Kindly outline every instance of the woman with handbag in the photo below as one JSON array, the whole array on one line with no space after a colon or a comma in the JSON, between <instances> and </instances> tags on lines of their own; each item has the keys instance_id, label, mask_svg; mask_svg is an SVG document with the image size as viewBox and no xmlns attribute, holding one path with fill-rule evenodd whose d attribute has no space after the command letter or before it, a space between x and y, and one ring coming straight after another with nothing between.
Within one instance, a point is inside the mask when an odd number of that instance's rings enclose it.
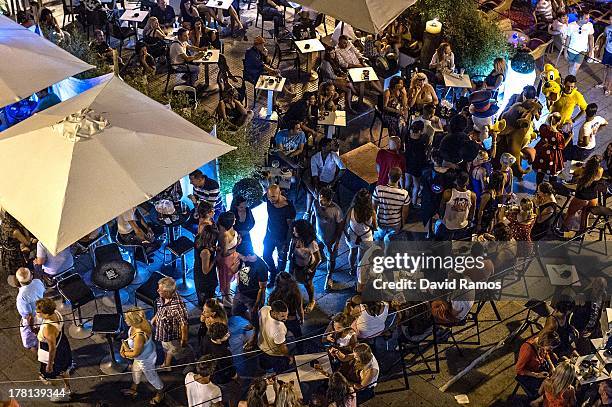
<instances>
[{"instance_id":1,"label":"woman with handbag","mask_svg":"<svg viewBox=\"0 0 612 407\"><path fill-rule=\"evenodd\" d=\"M61 377L64 384L64 396L70 397L71 393L70 385L68 379L69 373L73 366L73 362L70 344L64 334L64 319L60 312L57 311L55 302L49 298L42 298L36 302L36 314L42 320L37 336L39 342L38 355L38 360L41 364L39 378L46 384L50 384L50 380Z\"/></svg>"},{"instance_id":2,"label":"woman with handbag","mask_svg":"<svg viewBox=\"0 0 612 407\"><path fill-rule=\"evenodd\" d=\"M152 338L152 326L146 318L143 308L133 307L124 312L125 323L129 326L128 339L122 342L120 354L123 358L133 359L132 370L133 383L131 387L122 391L123 395L135 400L138 394L137 388L143 374L156 390L156 394L150 402L151 405L157 405L161 403L164 397L163 389L164 385L157 372L156 367L156 361L157 357L156 348Z\"/></svg>"}]
</instances>

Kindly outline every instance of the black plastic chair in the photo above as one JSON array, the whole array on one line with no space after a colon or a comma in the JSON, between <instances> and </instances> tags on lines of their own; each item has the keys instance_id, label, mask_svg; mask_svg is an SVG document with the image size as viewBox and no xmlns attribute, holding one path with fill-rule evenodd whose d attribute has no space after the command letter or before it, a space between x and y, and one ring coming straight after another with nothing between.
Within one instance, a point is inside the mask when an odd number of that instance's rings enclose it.
<instances>
[{"instance_id":1,"label":"black plastic chair","mask_svg":"<svg viewBox=\"0 0 612 407\"><path fill-rule=\"evenodd\" d=\"M124 372L127 368L127 363L117 360L114 347L114 338L121 332L122 318L120 314L97 314L93 316L92 333L104 335L106 337L109 347L109 355L103 358L100 364L101 371L105 374L114 374Z\"/></svg>"},{"instance_id":2,"label":"black plastic chair","mask_svg":"<svg viewBox=\"0 0 612 407\"><path fill-rule=\"evenodd\" d=\"M86 285L82 277L78 274L72 274L57 282L57 288L62 297L71 304L74 326L69 327L69 335L75 339L84 339L91 336L91 331L85 327L81 312L81 307L93 301L98 312L97 304L94 293L90 287ZM75 315L75 309L78 316L78 320Z\"/></svg>"},{"instance_id":3,"label":"black plastic chair","mask_svg":"<svg viewBox=\"0 0 612 407\"><path fill-rule=\"evenodd\" d=\"M194 241L193 241L185 236L181 236L174 241L169 243L166 248L174 257L168 264L175 263L180 257L182 269L183 286L186 286L187 265L185 260L185 256L192 250L194 249Z\"/></svg>"},{"instance_id":4,"label":"black plastic chair","mask_svg":"<svg viewBox=\"0 0 612 407\"><path fill-rule=\"evenodd\" d=\"M119 40L118 54L121 57L123 46L125 41L133 37L136 39L137 35L136 31L132 28L126 27L122 27L114 23L109 23L109 35Z\"/></svg>"},{"instance_id":5,"label":"black plastic chair","mask_svg":"<svg viewBox=\"0 0 612 407\"><path fill-rule=\"evenodd\" d=\"M294 67L297 71L298 79L300 78L301 70L301 66L299 54L294 42L294 39L290 36L284 38L280 38L275 40L275 49L272 60L272 65L276 61L276 66L277 70L282 62L293 62Z\"/></svg>"},{"instance_id":6,"label":"black plastic chair","mask_svg":"<svg viewBox=\"0 0 612 407\"><path fill-rule=\"evenodd\" d=\"M261 37L266 38L264 35L264 31L265 23L266 21L270 22L274 22L273 17L264 17L260 12L260 8L258 4L257 9L255 23L255 27L258 27L258 21L261 17ZM273 31L272 37L267 37L270 38L274 38L274 33Z\"/></svg>"},{"instance_id":7,"label":"black plastic chair","mask_svg":"<svg viewBox=\"0 0 612 407\"><path fill-rule=\"evenodd\" d=\"M135 305L138 305L138 300L154 308L156 307L156 301L158 297L158 281L167 276L159 272L155 271L151 275L148 280L139 287L137 289L135 292Z\"/></svg>"},{"instance_id":8,"label":"black plastic chair","mask_svg":"<svg viewBox=\"0 0 612 407\"><path fill-rule=\"evenodd\" d=\"M66 0L62 0L63 19L62 28L65 28L66 24L66 20L70 21L74 23L75 21L75 16L79 14L78 13L76 6L73 5L72 1Z\"/></svg>"}]
</instances>

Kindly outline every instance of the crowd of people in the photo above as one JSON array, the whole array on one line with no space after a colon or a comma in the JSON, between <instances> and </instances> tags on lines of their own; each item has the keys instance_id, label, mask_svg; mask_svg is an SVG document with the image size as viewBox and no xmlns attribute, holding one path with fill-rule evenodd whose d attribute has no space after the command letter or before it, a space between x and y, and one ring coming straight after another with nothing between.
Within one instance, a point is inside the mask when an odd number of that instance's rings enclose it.
<instances>
[{"instance_id":1,"label":"crowd of people","mask_svg":"<svg viewBox=\"0 0 612 407\"><path fill-rule=\"evenodd\" d=\"M588 232L590 212L608 192L607 180L612 173L612 142L602 155L594 154L607 120L598 114L599 106L586 100L576 76L585 57L593 57L595 30L587 12L579 11L576 22L568 24L565 6L540 0L534 12L546 20L569 64L568 73L559 79L559 98L545 101L537 84L525 86L492 121L482 124L500 107L509 66L504 58L495 58L489 74L456 97L444 83L444 74L460 70L450 42L442 42L422 69L399 70L400 54L416 57L422 48L409 19L403 16L378 35L366 35L344 24L331 35L318 64L319 84L316 91L303 94L282 112L271 146L272 157L300 170L299 182L307 197L302 203L292 189L276 184L267 185L261 199L268 215L261 256L256 255L251 232L258 222L246 196L234 195L229 211L225 206L218 182L197 169L188 175L192 192L185 198L179 181L148 202L122 213L115 219L117 243L142 247L136 258L149 264L163 244L163 228L151 220L160 201L179 207L184 198L193 208L184 228L194 235L193 275L196 305L202 310L197 338L189 338L188 300L178 294L176 281L170 277L159 279L155 310L131 306L122 316L129 329L118 354L131 361L132 385L121 392L128 399L137 400L143 376L156 390L150 405L161 404L168 389L159 373L169 370L179 361L189 364L184 383L189 406L262 406L293 407L307 404L340 407L356 406L372 398L381 375L375 338L382 337L417 343L437 329L464 323L477 300L475 293L447 293L429 302L374 300L364 294L372 281L371 259L391 251L396 240L473 241L472 254L483 255L487 242L525 242L568 239ZM45 293L103 231L97 230L55 256L6 211L0 224L1 270L18 289L17 302L23 346L36 351L41 365L39 375L43 383L63 379L65 396L72 394L69 377L75 367L73 352L64 331L65 319ZM598 320L605 305L606 281L593 278L587 302L569 298L557 299L543 329L522 344L516 365L516 379L534 405L570 407L593 396L595 390L576 386L576 372L569 359L578 354L593 353L589 339L601 337ZM222 13L200 1L182 0L178 12L161 0L156 1L144 26L143 36L132 57L121 66L140 66L144 75L155 75L165 59L189 85L198 85L201 65L195 64L210 48L222 49L220 30L228 17L234 37L246 39L246 24L240 20L238 1ZM348 77L348 69L372 66L382 80L368 82L364 97L373 99L389 138L376 156L377 185L356 191L348 208L340 206L339 187L346 172L338 139L326 136L317 122L325 113L342 110L355 115L358 90ZM294 384L277 380L276 375L296 368L294 356L303 354L307 345L324 347L332 363L331 373L316 362L312 366L328 379L301 401ZM221 93L216 111L217 118L239 128L254 119L222 54L219 63ZM318 271L323 271L325 293L349 289L351 295L341 311L332 315L323 335L308 337L302 330L305 320L319 307L316 286ZM533 254L532 244L506 245L488 256L485 269L466 269L466 279L482 283ZM243 318L248 335L242 349L257 356L258 368L267 373L248 382L240 377L230 346L230 317ZM257 35L244 57L244 80L255 84L262 74L281 76L262 37ZM284 17L285 0L260 0L256 5L263 19L274 21L274 35L278 38L288 31ZM72 41L70 33L62 29L48 9L41 9L38 20L45 36L58 44ZM294 20L292 34L302 39L316 37L317 13L304 8ZM98 20L90 47L101 58L112 62L116 57ZM606 96L611 91L612 26L607 25L603 63L606 75L601 86ZM105 20L114 14L95 0L82 2L82 18ZM515 186L534 171L535 190L518 192ZM596 389L604 403L612 392L612 381L603 381ZM41 90L40 110L60 102ZM346 246L348 270L337 266ZM33 17L21 12L20 24L31 25ZM267 386L272 386L276 401L267 400ZM168 29L175 27L176 39L168 40ZM563 213L559 199L570 199ZM163 351L163 359L156 356L158 343ZM533 138L524 144L517 134ZM195 352L186 356L187 350L196 343ZM349 283L339 276L347 270ZM415 225L420 219L425 231Z\"/></svg>"}]
</instances>

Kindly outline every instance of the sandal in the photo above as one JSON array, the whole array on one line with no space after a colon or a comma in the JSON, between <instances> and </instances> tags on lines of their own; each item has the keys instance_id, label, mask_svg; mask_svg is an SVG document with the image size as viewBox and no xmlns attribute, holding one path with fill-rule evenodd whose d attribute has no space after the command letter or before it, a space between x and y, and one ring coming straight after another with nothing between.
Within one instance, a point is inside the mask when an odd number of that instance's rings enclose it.
<instances>
[{"instance_id":1,"label":"sandal","mask_svg":"<svg viewBox=\"0 0 612 407\"><path fill-rule=\"evenodd\" d=\"M138 394L138 392L137 391L130 388L126 388L128 389L122 389L121 392L122 395L131 399L134 400L137 398Z\"/></svg>"},{"instance_id":2,"label":"sandal","mask_svg":"<svg viewBox=\"0 0 612 407\"><path fill-rule=\"evenodd\" d=\"M310 313L314 308L316 304L316 301L312 300L314 301L309 302L306 307L304 311L306 313Z\"/></svg>"}]
</instances>

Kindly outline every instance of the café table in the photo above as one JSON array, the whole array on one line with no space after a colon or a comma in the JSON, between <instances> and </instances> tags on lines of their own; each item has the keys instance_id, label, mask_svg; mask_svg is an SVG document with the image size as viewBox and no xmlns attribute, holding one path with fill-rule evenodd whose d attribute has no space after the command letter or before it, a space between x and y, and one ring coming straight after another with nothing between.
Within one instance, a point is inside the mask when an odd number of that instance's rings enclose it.
<instances>
[{"instance_id":1,"label":"caf\u00e9 table","mask_svg":"<svg viewBox=\"0 0 612 407\"><path fill-rule=\"evenodd\" d=\"M217 9L222 10L227 10L231 7L233 0L208 0L204 5L205 7Z\"/></svg>"},{"instance_id":2,"label":"caf\u00e9 table","mask_svg":"<svg viewBox=\"0 0 612 407\"><path fill-rule=\"evenodd\" d=\"M556 286L568 286L577 287L581 286L580 279L574 265L556 264L547 264L546 267L547 272L551 285Z\"/></svg>"},{"instance_id":3,"label":"caf\u00e9 table","mask_svg":"<svg viewBox=\"0 0 612 407\"><path fill-rule=\"evenodd\" d=\"M213 93L217 91L218 89L217 85L211 85L210 83L209 64L216 64L219 62L220 50L214 49L210 49L205 52L205 55L201 58L193 61L192 63L205 65L204 66L205 79L203 87L207 92Z\"/></svg>"},{"instance_id":4,"label":"caf\u00e9 table","mask_svg":"<svg viewBox=\"0 0 612 407\"><path fill-rule=\"evenodd\" d=\"M574 365L578 378L578 380L581 385L585 385L599 382L601 381L610 379L610 372L605 368L606 360L603 356L603 351L598 352L600 353L595 354L591 354L583 356L578 357ZM595 369L595 375L587 377L584 376L582 372L581 365L583 361L592 361L593 365Z\"/></svg>"},{"instance_id":5,"label":"caf\u00e9 table","mask_svg":"<svg viewBox=\"0 0 612 407\"><path fill-rule=\"evenodd\" d=\"M316 362L323 370L331 375L333 372L331 366L331 362L327 353L325 352L321 352L319 353L315 353L299 355L295 355L295 361L297 373L300 382L305 382L323 380L328 380L328 376L323 374L312 365Z\"/></svg>"},{"instance_id":6,"label":"caf\u00e9 table","mask_svg":"<svg viewBox=\"0 0 612 407\"><path fill-rule=\"evenodd\" d=\"M121 21L125 21L129 24L133 24L136 35L136 39L138 39L138 23L142 23L148 15L150 11L145 11L138 9L128 9L124 11L120 18Z\"/></svg>"},{"instance_id":7,"label":"caf\u00e9 table","mask_svg":"<svg viewBox=\"0 0 612 407\"><path fill-rule=\"evenodd\" d=\"M336 127L346 127L346 111L337 111L326 111L320 112L321 114L318 119L318 124L323 125L327 127L326 133L326 137L330 139L335 135L336 131Z\"/></svg>"},{"instance_id":8,"label":"caf\u00e9 table","mask_svg":"<svg viewBox=\"0 0 612 407\"><path fill-rule=\"evenodd\" d=\"M128 286L133 282L135 275L135 270L131 263L123 260L117 260L113 261L97 264L92 273L92 282L99 288L106 291L114 291L115 306L116 310L119 315L123 315L121 296L120 291Z\"/></svg>"},{"instance_id":9,"label":"caf\u00e9 table","mask_svg":"<svg viewBox=\"0 0 612 407\"><path fill-rule=\"evenodd\" d=\"M262 181L262 183L267 183L268 188L272 184L277 184L281 189L285 190L289 190L291 187L291 185L294 181L293 170L286 168L280 168L280 164L276 167L274 166L274 162L279 160L274 160L271 167L263 167L259 170L265 178Z\"/></svg>"},{"instance_id":10,"label":"caf\u00e9 table","mask_svg":"<svg viewBox=\"0 0 612 407\"><path fill-rule=\"evenodd\" d=\"M263 90L267 91L267 104L266 108L262 108L259 113L259 117L264 120L271 121L278 121L278 114L274 110L274 97L276 92L281 92L286 82L286 78L266 75L261 75L258 80L255 87L256 90Z\"/></svg>"},{"instance_id":11,"label":"caf\u00e9 table","mask_svg":"<svg viewBox=\"0 0 612 407\"><path fill-rule=\"evenodd\" d=\"M310 78L316 79L316 74L312 71L312 67L315 63L311 63L314 54L325 50L325 48L319 39L315 38L314 39L298 40L294 41L299 53L305 56L307 64L306 68L306 72L312 77Z\"/></svg>"},{"instance_id":12,"label":"caf\u00e9 table","mask_svg":"<svg viewBox=\"0 0 612 407\"><path fill-rule=\"evenodd\" d=\"M190 216L189 208L182 202L175 204L175 212L172 214L162 214L156 211L155 210L156 215L152 217L154 223L159 226L164 228L164 231L167 238L167 243L175 242L175 229L186 223Z\"/></svg>"},{"instance_id":13,"label":"caf\u00e9 table","mask_svg":"<svg viewBox=\"0 0 612 407\"><path fill-rule=\"evenodd\" d=\"M352 68L348 70L348 74L351 81L352 82L359 85L359 105L363 105L363 100L365 89L365 82L378 81L379 78L372 67L362 67L360 68Z\"/></svg>"}]
</instances>

